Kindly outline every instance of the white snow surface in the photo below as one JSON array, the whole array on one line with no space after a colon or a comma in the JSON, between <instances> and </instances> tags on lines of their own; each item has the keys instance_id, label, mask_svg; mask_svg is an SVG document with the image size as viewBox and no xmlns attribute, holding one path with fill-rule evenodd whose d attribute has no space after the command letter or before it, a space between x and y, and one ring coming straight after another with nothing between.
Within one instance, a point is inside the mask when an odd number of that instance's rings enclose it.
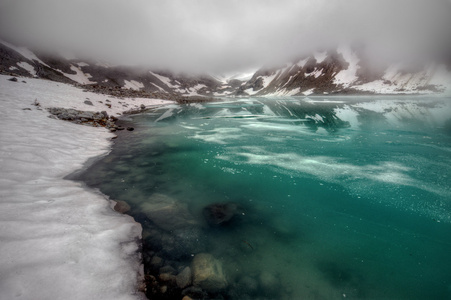
<instances>
[{"instance_id":1,"label":"white snow surface","mask_svg":"<svg viewBox=\"0 0 451 300\"><path fill-rule=\"evenodd\" d=\"M337 50L349 64L348 68L339 72L339 73L335 75L334 79L334 83L343 85L343 87L348 87L354 83L358 78L356 73L359 68L358 61L359 63L359 58L352 50L349 46L341 45Z\"/></svg>"},{"instance_id":2,"label":"white snow surface","mask_svg":"<svg viewBox=\"0 0 451 300\"><path fill-rule=\"evenodd\" d=\"M37 74L35 68L33 66L26 62L20 62L16 64L18 65L18 66L26 70L30 73L31 76L35 77Z\"/></svg>"},{"instance_id":3,"label":"white snow surface","mask_svg":"<svg viewBox=\"0 0 451 300\"><path fill-rule=\"evenodd\" d=\"M60 72L66 77L78 83L83 84L94 84L98 82L91 81L90 78L92 77L90 74L84 73L83 72L80 68L73 65L72 64L70 69L77 73L75 74L71 74L65 73L60 70L57 70Z\"/></svg>"},{"instance_id":4,"label":"white snow surface","mask_svg":"<svg viewBox=\"0 0 451 300\"><path fill-rule=\"evenodd\" d=\"M143 88L144 88L144 84L140 82L134 80L128 81L129 80L124 80L125 84L124 88L126 89L139 90Z\"/></svg>"},{"instance_id":5,"label":"white snow surface","mask_svg":"<svg viewBox=\"0 0 451 300\"><path fill-rule=\"evenodd\" d=\"M81 168L88 159L108 153L113 135L105 129L78 125L48 117L47 107L60 107L94 111L106 110L110 114L120 114L125 108L117 102L131 102L135 105L158 105L169 101L150 99L120 99L82 91L70 85L37 79L26 78L27 83L8 81L9 76L0 75L0 127L0 192L0 300L19 299L41 300L48 299L118 299L123 300L144 299L143 294L137 291L137 285L143 273L137 242L141 234L141 226L129 216L120 214L112 210L110 201L104 195L86 188L80 183L62 178ZM87 105L82 102L88 97L94 105ZM113 108L108 108L104 104L108 97ZM35 99L41 106L32 105Z\"/></svg>"}]
</instances>

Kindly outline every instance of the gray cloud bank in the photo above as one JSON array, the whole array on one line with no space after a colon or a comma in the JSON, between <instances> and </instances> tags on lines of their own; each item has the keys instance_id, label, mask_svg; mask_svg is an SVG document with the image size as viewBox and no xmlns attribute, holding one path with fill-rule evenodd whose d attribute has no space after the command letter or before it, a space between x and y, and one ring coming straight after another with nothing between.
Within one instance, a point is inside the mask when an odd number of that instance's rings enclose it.
<instances>
[{"instance_id":1,"label":"gray cloud bank","mask_svg":"<svg viewBox=\"0 0 451 300\"><path fill-rule=\"evenodd\" d=\"M451 54L451 0L255 0L172 0L0 0L0 36L38 45L50 50L65 49L103 60L124 64L136 64L185 71L202 71L219 72L242 71L273 63L285 62L296 56L320 48L325 48L344 42L363 42L371 55L384 58L402 58L421 59L431 56Z\"/></svg>"}]
</instances>

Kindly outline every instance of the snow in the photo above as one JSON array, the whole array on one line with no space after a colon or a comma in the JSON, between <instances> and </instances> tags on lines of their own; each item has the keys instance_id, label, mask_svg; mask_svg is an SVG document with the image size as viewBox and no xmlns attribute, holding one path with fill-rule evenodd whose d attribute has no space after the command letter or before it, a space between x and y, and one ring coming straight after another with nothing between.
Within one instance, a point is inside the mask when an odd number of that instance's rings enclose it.
<instances>
[{"instance_id":1,"label":"snow","mask_svg":"<svg viewBox=\"0 0 451 300\"><path fill-rule=\"evenodd\" d=\"M334 83L343 85L343 87L347 87L354 83L358 78L356 75L356 73L359 68L358 64L359 60L358 56L353 52L351 48L347 46L341 45L336 52L341 53L343 57L349 64L348 68L339 72L339 73L335 75L334 79Z\"/></svg>"},{"instance_id":2,"label":"snow","mask_svg":"<svg viewBox=\"0 0 451 300\"><path fill-rule=\"evenodd\" d=\"M254 91L253 88L250 88L243 91L249 95L253 95L257 93L258 93L259 90Z\"/></svg>"},{"instance_id":3,"label":"snow","mask_svg":"<svg viewBox=\"0 0 451 300\"><path fill-rule=\"evenodd\" d=\"M78 83L83 84L93 84L97 83L89 80L92 76L86 73L83 73L83 72L80 68L73 65L72 64L70 69L77 73L76 74L72 74L64 73L64 72L60 70L56 70L58 71L64 75L66 77Z\"/></svg>"},{"instance_id":4,"label":"snow","mask_svg":"<svg viewBox=\"0 0 451 300\"><path fill-rule=\"evenodd\" d=\"M384 72L383 80L377 80L372 82L354 86L353 88L364 91L369 91L378 93L393 94L415 94L420 92L423 94L431 94L435 92L431 90L418 90L419 87L425 87L429 85L434 85L443 90L445 94L450 92L451 82L451 73L447 71L445 65L439 65L431 64L429 67L422 71L415 73L402 74L399 69L403 69L401 65L392 65Z\"/></svg>"},{"instance_id":5,"label":"snow","mask_svg":"<svg viewBox=\"0 0 451 300\"><path fill-rule=\"evenodd\" d=\"M114 212L106 196L86 188L80 183L62 179L82 167L88 159L108 153L111 145L109 139L114 136L105 129L78 125L49 118L45 107L61 107L95 111L106 110L110 114L120 114L124 109L118 102L129 102L133 99L119 99L82 91L70 85L37 79L27 78L27 83L8 81L9 76L0 75L0 99L2 107L0 113L0 160L0 199L0 299L118 299L122 300L145 299L137 289L137 284L142 275L142 269L137 241L141 234L141 226L129 216ZM135 99L134 104L157 105L168 101L152 99ZM112 109L104 104L107 98L111 99ZM88 97L94 105L87 105L82 103ZM40 106L32 105L36 99Z\"/></svg>"},{"instance_id":6,"label":"snow","mask_svg":"<svg viewBox=\"0 0 451 300\"><path fill-rule=\"evenodd\" d=\"M247 81L251 79L254 74L255 74L256 70L253 70L249 72L238 73L234 73L216 74L208 74L212 77L223 84L226 84L233 80Z\"/></svg>"},{"instance_id":7,"label":"snow","mask_svg":"<svg viewBox=\"0 0 451 300\"><path fill-rule=\"evenodd\" d=\"M304 59L299 61L296 65L297 65L301 68L303 68L307 62L309 58L308 57Z\"/></svg>"},{"instance_id":8,"label":"snow","mask_svg":"<svg viewBox=\"0 0 451 300\"><path fill-rule=\"evenodd\" d=\"M31 51L24 47L18 47L0 39L0 43L14 50L26 58L32 61L35 60L39 62L41 64L46 66L50 68L50 67L41 60Z\"/></svg>"},{"instance_id":9,"label":"snow","mask_svg":"<svg viewBox=\"0 0 451 300\"><path fill-rule=\"evenodd\" d=\"M139 89L144 88L144 84L140 82L134 80L128 81L129 80L124 80L125 86L122 88L136 90L141 90Z\"/></svg>"},{"instance_id":10,"label":"snow","mask_svg":"<svg viewBox=\"0 0 451 300\"><path fill-rule=\"evenodd\" d=\"M174 114L174 108L170 108L156 120L154 121L157 122L158 122L165 119L173 116Z\"/></svg>"},{"instance_id":11,"label":"snow","mask_svg":"<svg viewBox=\"0 0 451 300\"><path fill-rule=\"evenodd\" d=\"M84 62L80 62L76 64L80 67L84 67L89 66L89 64Z\"/></svg>"},{"instance_id":12,"label":"snow","mask_svg":"<svg viewBox=\"0 0 451 300\"><path fill-rule=\"evenodd\" d=\"M33 66L26 62L20 62L16 64L18 65L18 66L26 70L30 73L31 76L36 76L37 74L35 68Z\"/></svg>"},{"instance_id":13,"label":"snow","mask_svg":"<svg viewBox=\"0 0 451 300\"><path fill-rule=\"evenodd\" d=\"M312 88L312 89L307 90L302 93L303 95L307 96L313 94L313 93L315 89L316 88Z\"/></svg>"},{"instance_id":14,"label":"snow","mask_svg":"<svg viewBox=\"0 0 451 300\"><path fill-rule=\"evenodd\" d=\"M320 122L324 123L324 121L323 119L320 115L316 114L313 116L306 115L305 118L309 118L316 121L316 122Z\"/></svg>"},{"instance_id":15,"label":"snow","mask_svg":"<svg viewBox=\"0 0 451 300\"><path fill-rule=\"evenodd\" d=\"M171 88L175 87L175 86L171 84L170 79L170 78L160 75L157 74L153 72L149 71L150 74L158 78L158 79L169 87Z\"/></svg>"}]
</instances>

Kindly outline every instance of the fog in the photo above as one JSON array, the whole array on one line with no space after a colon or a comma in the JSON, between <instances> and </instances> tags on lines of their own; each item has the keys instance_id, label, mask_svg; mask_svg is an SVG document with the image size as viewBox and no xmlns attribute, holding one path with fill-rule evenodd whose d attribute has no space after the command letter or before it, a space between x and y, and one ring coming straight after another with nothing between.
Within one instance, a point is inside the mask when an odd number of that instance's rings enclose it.
<instances>
[{"instance_id":1,"label":"fog","mask_svg":"<svg viewBox=\"0 0 451 300\"><path fill-rule=\"evenodd\" d=\"M227 1L205 0L94 0L0 0L0 36L5 39L14 40L27 45L38 46L50 51L68 51L100 60L120 64L142 65L188 72L230 72L251 70L262 66L286 62L311 51L333 47L340 43L358 43L364 46L370 56L380 59L400 59L420 60L449 54L451 49L451 0L285 0L231 0Z\"/></svg>"}]
</instances>

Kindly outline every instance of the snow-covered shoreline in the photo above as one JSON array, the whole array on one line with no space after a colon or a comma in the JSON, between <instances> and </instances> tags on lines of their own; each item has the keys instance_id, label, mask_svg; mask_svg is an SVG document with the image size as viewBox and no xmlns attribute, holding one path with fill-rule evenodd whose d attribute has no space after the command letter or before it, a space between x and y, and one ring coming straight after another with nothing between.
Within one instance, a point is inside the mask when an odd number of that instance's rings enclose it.
<instances>
[{"instance_id":1,"label":"snow-covered shoreline","mask_svg":"<svg viewBox=\"0 0 451 300\"><path fill-rule=\"evenodd\" d=\"M118 99L103 95L86 92L69 85L39 79L21 78L16 82L9 81L10 76L0 75L0 241L0 300L16 299L141 299L146 297L137 289L142 271L138 242L141 235L141 226L130 217L113 211L106 196L84 188L84 184L62 179L80 168L91 158L106 154L110 151L112 134L105 129L78 125L50 118L45 108L52 107L72 108L89 111L107 111L110 116L144 105L161 105L168 101L149 99ZM92 104L85 104L86 99ZM35 99L39 106L34 105Z\"/></svg>"}]
</instances>

